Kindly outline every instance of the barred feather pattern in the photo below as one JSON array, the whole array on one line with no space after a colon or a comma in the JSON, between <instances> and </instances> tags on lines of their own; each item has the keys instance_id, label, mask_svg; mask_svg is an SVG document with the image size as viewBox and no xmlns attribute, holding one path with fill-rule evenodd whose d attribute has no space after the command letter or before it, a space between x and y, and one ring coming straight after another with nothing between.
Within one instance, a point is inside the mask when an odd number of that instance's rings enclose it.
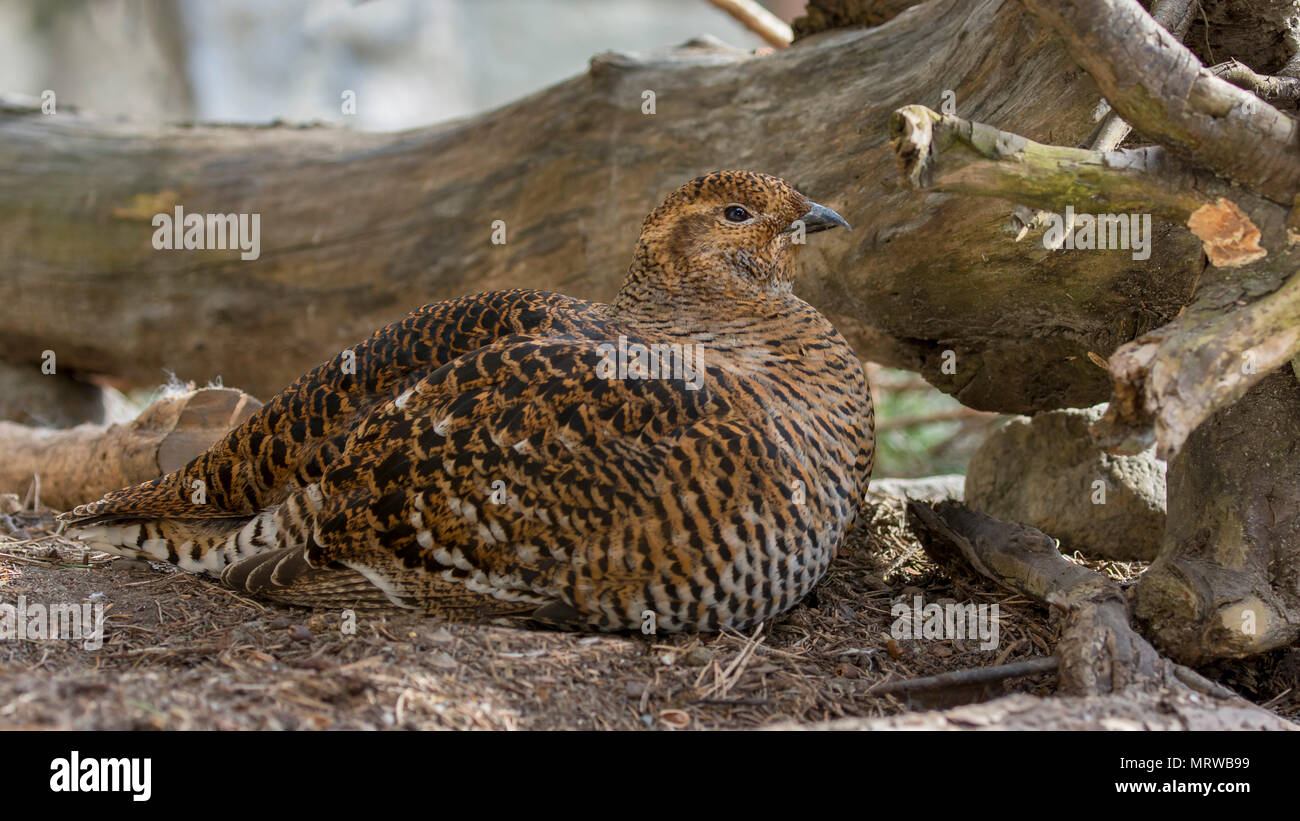
<instances>
[{"instance_id":1,"label":"barred feather pattern","mask_svg":"<svg viewBox=\"0 0 1300 821\"><path fill-rule=\"evenodd\" d=\"M303 606L400 606L454 619L513 617L566 629L629 630L651 623L660 631L739 629L787 611L818 583L851 526L869 478L874 449L873 410L860 361L827 319L792 293L798 245L786 228L812 205L780 179L749 172L715 172L683 186L647 217L630 272L616 300L607 306L531 289L493 292L428 305L306 374L193 462L173 474L113 493L64 515L84 541L103 550L175 564L256 596ZM609 373L613 348L698 354L685 370L644 378ZM733 226L728 208L738 203L751 219Z\"/></svg>"}]
</instances>

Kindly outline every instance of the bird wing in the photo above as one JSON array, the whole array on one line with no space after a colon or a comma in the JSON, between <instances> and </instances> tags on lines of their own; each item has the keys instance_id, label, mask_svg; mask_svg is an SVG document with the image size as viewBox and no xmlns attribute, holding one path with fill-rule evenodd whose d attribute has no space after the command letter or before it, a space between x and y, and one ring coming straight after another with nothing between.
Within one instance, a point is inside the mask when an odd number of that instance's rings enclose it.
<instances>
[{"instance_id":1,"label":"bird wing","mask_svg":"<svg viewBox=\"0 0 1300 821\"><path fill-rule=\"evenodd\" d=\"M427 305L307 373L210 448L178 471L148 482L115 491L62 515L62 521L79 526L134 519L163 518L244 518L281 501L293 490L316 481L340 452L353 426L379 403L401 392L408 384L456 358L508 335L562 333L592 325L592 304L543 291L515 290L484 293Z\"/></svg>"},{"instance_id":2,"label":"bird wing","mask_svg":"<svg viewBox=\"0 0 1300 821\"><path fill-rule=\"evenodd\" d=\"M722 396L731 379L716 369L698 390L678 378L622 379L608 377L609 343L579 337L542 338L506 338L446 365L375 408L350 437L340 458L325 473L305 557L312 566L342 565L361 572L396 601L419 605L441 579L499 599L548 604L561 620L570 605L613 595L612 587L641 587L659 569L682 559L646 555L644 531L673 527L689 541L701 518L664 500L675 493L707 495L712 490L694 486L701 458L717 463L753 436ZM751 441L750 451L763 454L763 446ZM702 481L713 482L713 470L706 470Z\"/></svg>"}]
</instances>

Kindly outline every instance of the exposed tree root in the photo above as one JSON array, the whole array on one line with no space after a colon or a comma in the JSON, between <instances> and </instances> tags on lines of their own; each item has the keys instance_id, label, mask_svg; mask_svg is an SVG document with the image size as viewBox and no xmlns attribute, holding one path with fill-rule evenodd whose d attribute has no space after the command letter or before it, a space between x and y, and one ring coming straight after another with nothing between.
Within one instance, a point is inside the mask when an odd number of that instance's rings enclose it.
<instances>
[{"instance_id":1,"label":"exposed tree root","mask_svg":"<svg viewBox=\"0 0 1300 821\"><path fill-rule=\"evenodd\" d=\"M915 500L908 505L909 516L930 556L943 563L962 563L999 584L1048 604L1064 621L1062 637L1055 651L1059 661L1059 693L1064 696L1087 697L1159 693L1222 700L1236 709L1222 720L1245 726L1253 722L1275 721L1274 717L1196 673L1161 656L1151 644L1131 628L1126 597L1115 581L1064 559L1049 536L1033 528L1001 521L951 501L932 506Z\"/></svg>"}]
</instances>

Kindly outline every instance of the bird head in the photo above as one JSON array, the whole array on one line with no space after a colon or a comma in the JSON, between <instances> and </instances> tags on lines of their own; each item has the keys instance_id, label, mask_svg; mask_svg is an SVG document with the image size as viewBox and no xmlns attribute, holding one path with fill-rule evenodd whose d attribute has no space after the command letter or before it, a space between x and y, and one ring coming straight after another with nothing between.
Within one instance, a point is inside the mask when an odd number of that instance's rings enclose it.
<instances>
[{"instance_id":1,"label":"bird head","mask_svg":"<svg viewBox=\"0 0 1300 821\"><path fill-rule=\"evenodd\" d=\"M796 252L808 234L839 226L851 229L848 223L834 211L811 201L780 178L747 171L716 171L689 181L667 197L644 221L633 266L623 290L643 290L642 296L735 297L789 289L794 277Z\"/></svg>"}]
</instances>

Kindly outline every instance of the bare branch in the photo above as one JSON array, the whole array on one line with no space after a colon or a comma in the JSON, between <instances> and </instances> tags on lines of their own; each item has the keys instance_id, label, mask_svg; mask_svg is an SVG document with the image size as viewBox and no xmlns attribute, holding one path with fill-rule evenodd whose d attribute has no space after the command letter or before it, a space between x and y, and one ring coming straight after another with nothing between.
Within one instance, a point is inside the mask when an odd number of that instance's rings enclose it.
<instances>
[{"instance_id":1,"label":"bare branch","mask_svg":"<svg viewBox=\"0 0 1300 821\"><path fill-rule=\"evenodd\" d=\"M1087 202L1093 208L1148 213L1184 223L1194 211L1224 195L1244 196L1210 175L1191 168L1158 147L1105 152L1046 145L982 124L939 113L915 104L895 111L890 120L891 143L906 184L910 187L1009 199L1036 207L1057 210Z\"/></svg>"},{"instance_id":2,"label":"bare branch","mask_svg":"<svg viewBox=\"0 0 1300 821\"><path fill-rule=\"evenodd\" d=\"M1296 274L1280 289L1250 305L1227 307L1207 294L1173 322L1118 349L1109 359L1109 368L1115 380L1114 395L1106 414L1093 431L1108 447L1121 452L1135 452L1148 446L1154 437L1161 458L1171 459L1194 429L1217 411L1235 402L1266 375L1300 354L1300 274Z\"/></svg>"},{"instance_id":3,"label":"bare branch","mask_svg":"<svg viewBox=\"0 0 1300 821\"><path fill-rule=\"evenodd\" d=\"M1265 100L1276 100L1300 104L1300 78L1295 77L1260 75L1235 59L1215 66L1212 70L1215 74L1237 86L1253 93Z\"/></svg>"},{"instance_id":4,"label":"bare branch","mask_svg":"<svg viewBox=\"0 0 1300 821\"><path fill-rule=\"evenodd\" d=\"M1020 592L1055 608L1063 617L1062 637L1056 649L1059 665L1059 691L1076 696L1166 688L1181 689L1189 679L1197 691L1215 688L1193 671L1183 669L1161 656L1147 641L1132 630L1125 595L1116 582L1099 573L1073 563L1060 554L1052 537L1034 528L1001 520L949 500L932 505L914 500L907 503L908 516L927 552L939 562L964 564L1003 587ZM1214 694L1235 698L1233 694L1220 690Z\"/></svg>"},{"instance_id":5,"label":"bare branch","mask_svg":"<svg viewBox=\"0 0 1300 821\"><path fill-rule=\"evenodd\" d=\"M1097 126L1080 147L1103 152L1116 150L1133 129L1111 107L1109 102L1103 98L1100 102L1094 116L1099 121ZM1153 5L1151 13L1154 20L1181 41L1186 37L1197 5L1195 0L1157 0ZM1021 238L1032 228L1039 227L1049 214L1045 212L1019 208L1012 214L1011 227L1017 231L1017 239Z\"/></svg>"},{"instance_id":6,"label":"bare branch","mask_svg":"<svg viewBox=\"0 0 1300 821\"><path fill-rule=\"evenodd\" d=\"M1279 203L1289 204L1300 189L1300 124L1256 96L1212 74L1170 33L1162 28L1133 0L1020 0L1029 11L1062 38L1073 60L1090 73L1115 110L1139 131L1195 162L1257 191Z\"/></svg>"},{"instance_id":7,"label":"bare branch","mask_svg":"<svg viewBox=\"0 0 1300 821\"><path fill-rule=\"evenodd\" d=\"M926 692L995 684L1011 678L1055 672L1059 667L1059 659L1053 656L987 667L958 670L940 674L898 681L888 681L872 686L867 692L871 695L893 695L908 696Z\"/></svg>"},{"instance_id":8,"label":"bare branch","mask_svg":"<svg viewBox=\"0 0 1300 821\"><path fill-rule=\"evenodd\" d=\"M1131 131L1131 127L1115 112L1108 101L1103 98L1098 107L1096 116L1101 120L1097 128L1081 147L1099 151L1110 151L1117 148ZM1181 42L1186 36L1191 24L1197 4L1194 0L1157 0L1151 11L1152 18Z\"/></svg>"}]
</instances>

